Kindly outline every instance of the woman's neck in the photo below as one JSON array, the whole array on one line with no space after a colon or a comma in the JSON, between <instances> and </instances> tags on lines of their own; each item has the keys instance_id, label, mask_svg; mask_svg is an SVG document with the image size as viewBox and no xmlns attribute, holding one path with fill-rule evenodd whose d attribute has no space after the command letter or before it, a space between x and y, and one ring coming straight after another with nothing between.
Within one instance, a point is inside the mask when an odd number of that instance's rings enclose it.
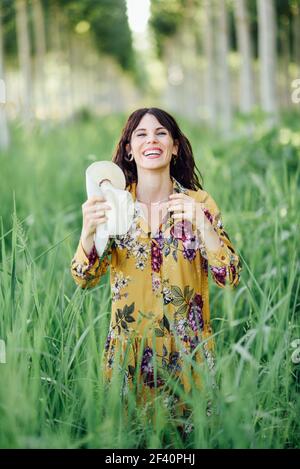
<instances>
[{"instance_id":1,"label":"woman's neck","mask_svg":"<svg viewBox=\"0 0 300 469\"><path fill-rule=\"evenodd\" d=\"M153 175L142 178L138 177L138 182L136 188L136 199L142 203L147 204L153 204L168 200L169 196L173 191L173 182L169 175L167 177L153 174Z\"/></svg>"}]
</instances>

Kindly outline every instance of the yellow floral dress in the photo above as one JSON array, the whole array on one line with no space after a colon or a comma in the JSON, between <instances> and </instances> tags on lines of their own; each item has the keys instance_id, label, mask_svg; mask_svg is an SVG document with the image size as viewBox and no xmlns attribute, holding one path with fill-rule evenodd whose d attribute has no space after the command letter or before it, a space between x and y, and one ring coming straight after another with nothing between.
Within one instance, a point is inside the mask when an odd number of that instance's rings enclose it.
<instances>
[{"instance_id":1,"label":"yellow floral dress","mask_svg":"<svg viewBox=\"0 0 300 469\"><path fill-rule=\"evenodd\" d=\"M204 204L204 213L213 226L221 241L221 247L216 251L207 250L199 231L193 230L190 221L175 221L168 213L152 238L151 231L136 197L136 182L126 188L132 194L135 205L134 219L131 227L126 235L111 237L104 253L100 259L95 249L87 256L80 241L71 263L71 273L77 285L83 288L91 288L98 284L110 265L110 278L112 307L110 324L102 360L104 373L109 382L111 378L116 354L124 361L124 376L123 395L128 392L128 387L138 383L142 392L138 394L143 403L167 382L167 376L176 378L184 392L189 392L193 385L201 387L200 375L194 369L193 362L197 365L205 360L210 370L214 370L214 343L210 319L208 274L209 270L213 281L220 287L227 285L234 287L238 285L242 267L238 256L222 223L220 212L213 198L204 190L190 190L183 187L173 176L173 194L182 192ZM183 413L186 408L179 398L173 396L173 404L177 402L179 412Z\"/></svg>"}]
</instances>

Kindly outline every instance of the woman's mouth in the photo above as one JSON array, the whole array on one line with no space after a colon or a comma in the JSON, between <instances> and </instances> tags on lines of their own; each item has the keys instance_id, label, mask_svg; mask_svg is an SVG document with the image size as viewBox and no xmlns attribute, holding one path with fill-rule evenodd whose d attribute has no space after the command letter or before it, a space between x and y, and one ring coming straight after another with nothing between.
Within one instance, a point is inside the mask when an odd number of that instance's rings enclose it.
<instances>
[{"instance_id":1,"label":"woman's mouth","mask_svg":"<svg viewBox=\"0 0 300 469\"><path fill-rule=\"evenodd\" d=\"M148 150L144 152L143 151L143 156L148 159L152 159L159 158L163 152L162 150L154 149L152 150Z\"/></svg>"}]
</instances>

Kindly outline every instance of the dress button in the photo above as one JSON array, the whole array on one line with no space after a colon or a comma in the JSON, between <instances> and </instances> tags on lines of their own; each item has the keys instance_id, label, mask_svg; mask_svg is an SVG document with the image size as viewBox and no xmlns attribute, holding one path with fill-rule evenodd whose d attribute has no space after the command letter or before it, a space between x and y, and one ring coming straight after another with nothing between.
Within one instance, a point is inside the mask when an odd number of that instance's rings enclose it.
<instances>
[{"instance_id":1,"label":"dress button","mask_svg":"<svg viewBox=\"0 0 300 469\"><path fill-rule=\"evenodd\" d=\"M225 258L224 254L223 256L222 254L221 259L224 260Z\"/></svg>"}]
</instances>

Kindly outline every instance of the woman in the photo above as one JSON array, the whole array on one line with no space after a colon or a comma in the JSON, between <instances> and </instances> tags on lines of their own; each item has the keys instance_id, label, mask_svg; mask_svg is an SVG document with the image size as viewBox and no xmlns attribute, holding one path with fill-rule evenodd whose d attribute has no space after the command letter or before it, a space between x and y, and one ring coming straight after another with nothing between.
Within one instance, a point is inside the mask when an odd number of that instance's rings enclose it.
<instances>
[{"instance_id":1,"label":"woman","mask_svg":"<svg viewBox=\"0 0 300 469\"><path fill-rule=\"evenodd\" d=\"M199 364L206 362L211 370L214 364L212 330L210 324L208 270L217 286L224 287L227 283L233 287L239 283L241 264L221 221L220 212L214 200L201 186L195 173L195 164L190 143L180 130L174 118L166 112L157 108L144 108L132 112L124 128L113 159L122 169L126 177L127 187L136 203L133 223L126 236L117 236L110 240L103 256L99 259L94 245L93 238L97 225L106 222L106 210L110 209L104 198L96 197L87 200L82 206L83 224L80 242L71 265L71 272L75 282L83 288L94 287L110 265L111 269L112 315L103 358L106 377L110 380L117 353L126 358L123 390L125 394L135 383L141 386L139 395L144 403L160 388L167 389L167 384L177 378L183 390L188 393L194 384L200 387ZM179 416L188 408L171 391L166 402L175 404Z\"/></svg>"}]
</instances>

